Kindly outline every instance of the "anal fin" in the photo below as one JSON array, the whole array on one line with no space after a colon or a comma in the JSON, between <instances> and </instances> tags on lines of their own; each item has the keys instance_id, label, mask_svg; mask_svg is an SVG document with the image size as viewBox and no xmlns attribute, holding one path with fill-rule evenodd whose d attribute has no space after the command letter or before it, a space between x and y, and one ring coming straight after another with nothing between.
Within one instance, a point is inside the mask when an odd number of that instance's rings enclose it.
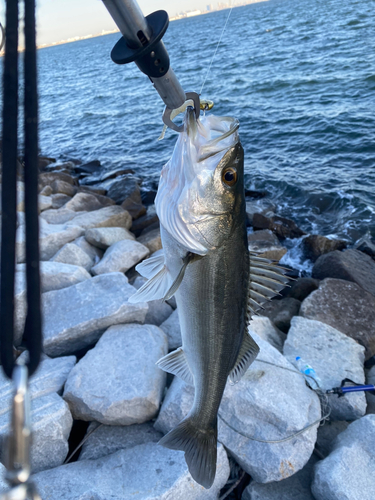
<instances>
[{"instance_id":1,"label":"anal fin","mask_svg":"<svg viewBox=\"0 0 375 500\"><path fill-rule=\"evenodd\" d=\"M259 352L259 347L249 334L245 332L242 344L236 361L234 367L229 375L230 381L233 384L238 382L254 360L257 356Z\"/></svg>"},{"instance_id":2,"label":"anal fin","mask_svg":"<svg viewBox=\"0 0 375 500\"><path fill-rule=\"evenodd\" d=\"M189 366L184 352L182 348L179 348L158 360L156 364L163 370L179 377L187 383L194 386L194 378Z\"/></svg>"}]
</instances>

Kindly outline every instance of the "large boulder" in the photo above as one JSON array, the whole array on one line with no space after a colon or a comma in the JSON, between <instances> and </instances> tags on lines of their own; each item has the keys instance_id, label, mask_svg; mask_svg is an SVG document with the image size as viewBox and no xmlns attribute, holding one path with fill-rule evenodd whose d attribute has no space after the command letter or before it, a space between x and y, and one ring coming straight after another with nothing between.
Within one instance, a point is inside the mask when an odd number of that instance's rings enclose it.
<instances>
[{"instance_id":1,"label":"large boulder","mask_svg":"<svg viewBox=\"0 0 375 500\"><path fill-rule=\"evenodd\" d=\"M90 212L84 215L78 216L70 220L66 225L73 226L79 226L86 230L87 229L99 227L123 227L129 230L132 224L132 219L129 213L120 206L114 205Z\"/></svg>"},{"instance_id":2,"label":"large boulder","mask_svg":"<svg viewBox=\"0 0 375 500\"><path fill-rule=\"evenodd\" d=\"M104 227L100 228L94 228L86 230L85 235L86 240L92 245L98 248L105 250L114 244L120 241L127 239L134 240L135 236L131 232L124 228L120 227L109 227L107 228Z\"/></svg>"},{"instance_id":3,"label":"large boulder","mask_svg":"<svg viewBox=\"0 0 375 500\"><path fill-rule=\"evenodd\" d=\"M32 470L36 472L56 467L62 465L68 453L68 440L73 422L68 406L62 398L56 394L52 393L45 396L31 400L31 422L33 433L33 437L31 447L31 464ZM9 434L10 416L10 412L0 416L0 451L3 451L5 438Z\"/></svg>"},{"instance_id":4,"label":"large boulder","mask_svg":"<svg viewBox=\"0 0 375 500\"><path fill-rule=\"evenodd\" d=\"M78 419L90 421L94 420L109 425L124 425L139 424L147 421L154 417L159 408L166 381L166 373L157 367L156 362L168 352L168 345L166 336L158 327L151 325L132 325L115 325L105 332L95 347L86 354L71 371L65 386L64 399L68 402L74 417Z\"/></svg>"},{"instance_id":5,"label":"large boulder","mask_svg":"<svg viewBox=\"0 0 375 500\"><path fill-rule=\"evenodd\" d=\"M337 250L344 250L347 246L347 242L343 240L330 239L324 236L318 235L310 235L302 240L302 249L304 253L307 258L314 262L322 255Z\"/></svg>"},{"instance_id":6,"label":"large boulder","mask_svg":"<svg viewBox=\"0 0 375 500\"><path fill-rule=\"evenodd\" d=\"M71 197L75 195L77 191L77 187L65 181L59 179L55 179L51 184L51 193L55 194L59 193L67 195Z\"/></svg>"},{"instance_id":7,"label":"large boulder","mask_svg":"<svg viewBox=\"0 0 375 500\"><path fill-rule=\"evenodd\" d=\"M293 298L301 302L311 293L319 288L320 281L316 279L308 277L302 277L290 282L290 287L286 287L280 292L284 296Z\"/></svg>"},{"instance_id":8,"label":"large boulder","mask_svg":"<svg viewBox=\"0 0 375 500\"><path fill-rule=\"evenodd\" d=\"M254 316L251 320L248 329L248 333L252 336L253 332L259 336L264 340L265 340L278 350L280 352L282 352L286 336L282 331L275 327L275 326L268 317L262 316Z\"/></svg>"},{"instance_id":9,"label":"large boulder","mask_svg":"<svg viewBox=\"0 0 375 500\"><path fill-rule=\"evenodd\" d=\"M124 272L124 273L149 255L149 249L140 243L139 242L128 239L117 242L106 250L103 257L99 263L92 268L92 273L96 275L114 272Z\"/></svg>"},{"instance_id":10,"label":"large boulder","mask_svg":"<svg viewBox=\"0 0 375 500\"><path fill-rule=\"evenodd\" d=\"M65 288L86 280L91 278L91 276L84 267L58 262L45 261L40 263L41 289L42 293L54 290ZM19 272L25 273L26 269L26 264L18 264L16 270Z\"/></svg>"},{"instance_id":11,"label":"large boulder","mask_svg":"<svg viewBox=\"0 0 375 500\"><path fill-rule=\"evenodd\" d=\"M300 311L300 315L308 319L320 321L329 325L354 339L366 348L366 360L375 353L375 334L374 330L375 318L375 297L355 283L342 280L327 278L320 283L319 289L311 293L303 302Z\"/></svg>"},{"instance_id":12,"label":"large boulder","mask_svg":"<svg viewBox=\"0 0 375 500\"><path fill-rule=\"evenodd\" d=\"M126 277L121 273L110 273L95 277L73 286L64 289L48 292L42 295L44 319L43 326L44 339L43 344L45 352L49 355L54 357L72 353L78 350L89 346L97 341L106 328L115 324L136 322L143 323L148 309L147 303L132 304L128 302L129 297L135 293L135 289L129 285Z\"/></svg>"},{"instance_id":13,"label":"large boulder","mask_svg":"<svg viewBox=\"0 0 375 500\"><path fill-rule=\"evenodd\" d=\"M187 468L183 453L165 448L153 443L148 443L125 450L121 450L115 453L97 460L86 460L76 462L36 474L33 478L40 494L43 499L76 500L164 500L168 499L179 500L217 500L220 490L227 482L229 475L229 465L227 456L223 447L219 445L216 477L212 487L208 491L192 480Z\"/></svg>"},{"instance_id":14,"label":"large boulder","mask_svg":"<svg viewBox=\"0 0 375 500\"><path fill-rule=\"evenodd\" d=\"M51 261L56 263L60 263L69 264L74 266L78 266L85 269L86 271L90 271L94 263L94 260L90 258L88 254L78 246L73 243L67 243L52 257Z\"/></svg>"},{"instance_id":15,"label":"large boulder","mask_svg":"<svg viewBox=\"0 0 375 500\"><path fill-rule=\"evenodd\" d=\"M355 249L364 253L368 255L374 260L375 260L375 241L365 237L356 242L355 246L354 247Z\"/></svg>"},{"instance_id":16,"label":"large boulder","mask_svg":"<svg viewBox=\"0 0 375 500\"><path fill-rule=\"evenodd\" d=\"M316 464L312 490L315 500L372 500L374 496L373 478L375 474L375 415L367 415L349 425L345 431L339 434L334 443L333 450L327 458Z\"/></svg>"},{"instance_id":17,"label":"large boulder","mask_svg":"<svg viewBox=\"0 0 375 500\"><path fill-rule=\"evenodd\" d=\"M147 247L150 251L150 253L153 253L161 249L162 247L161 237L160 232L160 228L157 228L150 231L145 230L137 240L140 243Z\"/></svg>"},{"instance_id":18,"label":"large boulder","mask_svg":"<svg viewBox=\"0 0 375 500\"><path fill-rule=\"evenodd\" d=\"M115 204L115 202L109 198L105 197L100 197L101 199L99 201L98 197L93 194L80 192L75 195L72 199L65 204L64 208L78 212L81 211L85 211L89 212L93 211L98 210L106 206L110 206Z\"/></svg>"},{"instance_id":19,"label":"large boulder","mask_svg":"<svg viewBox=\"0 0 375 500\"><path fill-rule=\"evenodd\" d=\"M252 481L243 493L241 500L315 500L311 491L311 485L314 467L318 460L313 454L308 463L302 469L292 476L282 481L263 484Z\"/></svg>"},{"instance_id":20,"label":"large boulder","mask_svg":"<svg viewBox=\"0 0 375 500\"><path fill-rule=\"evenodd\" d=\"M278 329L285 333L287 333L290 327L290 324L292 317L298 315L301 304L301 302L291 297L287 297L280 300L273 300L263 304L262 315L268 317Z\"/></svg>"},{"instance_id":21,"label":"large boulder","mask_svg":"<svg viewBox=\"0 0 375 500\"><path fill-rule=\"evenodd\" d=\"M282 239L289 238L298 238L302 236L306 233L299 228L292 220L275 215L268 217L259 213L255 213L253 216L253 226L255 230L261 230L268 229L275 233L278 237Z\"/></svg>"},{"instance_id":22,"label":"large boulder","mask_svg":"<svg viewBox=\"0 0 375 500\"><path fill-rule=\"evenodd\" d=\"M151 422L140 424L122 426L106 425L100 425L98 428L98 423L92 422L88 428L86 437L87 439L83 445L78 460L94 460L111 454L123 449L128 449L143 444L151 442L157 443L161 439L163 435L159 432L155 430Z\"/></svg>"},{"instance_id":23,"label":"large boulder","mask_svg":"<svg viewBox=\"0 0 375 500\"><path fill-rule=\"evenodd\" d=\"M219 440L244 470L250 474L255 481L265 483L285 479L304 467L313 452L316 439L318 424L293 439L278 444L255 441L258 440L278 440L290 436L316 421L320 418L320 404L317 395L307 387L303 378L299 373L293 373L294 368L275 348L255 334L253 336L260 349L260 354L239 382L234 385L227 384L219 411ZM168 390L154 428L164 433L170 431L186 416L192 405L194 397L194 388L176 377ZM245 436L254 437L254 441Z\"/></svg>"},{"instance_id":24,"label":"large boulder","mask_svg":"<svg viewBox=\"0 0 375 500\"><path fill-rule=\"evenodd\" d=\"M47 185L52 185L53 182L57 180L66 182L67 183L73 186L75 185L75 181L73 177L68 174L59 172L46 172L39 175L39 186L40 190Z\"/></svg>"},{"instance_id":25,"label":"large boulder","mask_svg":"<svg viewBox=\"0 0 375 500\"><path fill-rule=\"evenodd\" d=\"M52 209L44 211L40 217L50 224L64 224L73 218L77 217L78 213L63 207L58 209ZM79 215L83 215L83 212L80 212Z\"/></svg>"},{"instance_id":26,"label":"large boulder","mask_svg":"<svg viewBox=\"0 0 375 500\"><path fill-rule=\"evenodd\" d=\"M365 290L375 295L375 262L371 257L357 250L350 249L344 252L335 251L321 256L315 263L312 273L312 277L317 279L332 278L345 280L357 283Z\"/></svg>"},{"instance_id":27,"label":"large boulder","mask_svg":"<svg viewBox=\"0 0 375 500\"><path fill-rule=\"evenodd\" d=\"M294 365L297 355L314 368L321 381L323 391L340 386L343 379L349 378L360 384L365 383L365 378L363 366L365 349L354 340L332 327L319 321L310 320L302 317L294 317L284 345L284 356ZM366 411L366 400L364 392L354 392L341 397L334 394L327 396L331 412L330 418L337 420L353 420L362 417Z\"/></svg>"}]
</instances>

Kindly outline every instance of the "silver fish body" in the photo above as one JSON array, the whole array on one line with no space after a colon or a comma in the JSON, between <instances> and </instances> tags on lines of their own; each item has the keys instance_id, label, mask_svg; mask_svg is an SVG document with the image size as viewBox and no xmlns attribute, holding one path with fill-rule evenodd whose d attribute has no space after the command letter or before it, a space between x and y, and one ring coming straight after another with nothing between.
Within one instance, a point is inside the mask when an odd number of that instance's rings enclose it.
<instances>
[{"instance_id":1,"label":"silver fish body","mask_svg":"<svg viewBox=\"0 0 375 500\"><path fill-rule=\"evenodd\" d=\"M175 295L182 334L182 347L162 358L158 363L161 368L182 378L195 386L194 404L189 413L178 426L161 439L160 444L169 448L184 451L189 470L194 480L209 489L215 479L217 451L217 415L228 376L236 383L258 354L259 348L246 331L250 317L260 304L283 288L287 278L268 261L254 257L254 267L248 251L244 186L244 153L238 138L238 121L224 118L209 122L206 128L196 125L193 113L188 109L186 116L186 134L178 139L182 153L163 168L156 203L157 211L160 219L163 254L156 255L138 266L139 272L150 279L137 293L134 300L147 300ZM211 129L216 127L220 133L213 134Z\"/></svg>"}]
</instances>

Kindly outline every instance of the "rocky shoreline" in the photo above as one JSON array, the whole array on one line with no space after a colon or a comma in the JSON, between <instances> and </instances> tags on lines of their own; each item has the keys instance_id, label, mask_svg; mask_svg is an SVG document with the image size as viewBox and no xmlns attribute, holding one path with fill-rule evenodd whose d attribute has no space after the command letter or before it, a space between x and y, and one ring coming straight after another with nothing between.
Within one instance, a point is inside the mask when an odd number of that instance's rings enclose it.
<instances>
[{"instance_id":1,"label":"rocky shoreline","mask_svg":"<svg viewBox=\"0 0 375 500\"><path fill-rule=\"evenodd\" d=\"M71 160L60 165L48 158L40 158L39 202L44 348L45 355L31 383L33 431L32 461L35 481L43 499L98 500L139 498L279 500L292 498L326 500L373 499L371 477L375 470L375 396L361 392L343 396L329 395L330 417L323 427L315 426L283 443L265 443L290 436L319 419L325 411L316 393L309 388L300 374L291 372L297 355L316 368L324 390L339 386L345 377L360 383L375 383L375 243L365 238L354 245L317 235L306 235L293 221L280 217L264 192L247 192L248 248L267 258L288 263L288 241L297 240L303 253L312 266L311 277L291 268L288 274L296 279L251 322L249 329L262 351L238 385L227 386L220 409L218 467L214 486L207 491L190 479L182 453L162 448L155 443L184 417L192 404L193 388L159 370L154 362L182 344L175 301L129 304L128 299L145 281L135 270L135 265L161 248L159 224L154 205L155 191L142 191L141 180L130 170L122 169L100 175L100 162L85 164ZM16 275L16 348L20 347L26 315L23 184L21 166L18 188L17 270ZM0 372L0 452L9 427L11 383ZM86 434L86 442L70 464L62 464ZM4 468L0 463L0 493L7 487L2 480Z\"/></svg>"}]
</instances>

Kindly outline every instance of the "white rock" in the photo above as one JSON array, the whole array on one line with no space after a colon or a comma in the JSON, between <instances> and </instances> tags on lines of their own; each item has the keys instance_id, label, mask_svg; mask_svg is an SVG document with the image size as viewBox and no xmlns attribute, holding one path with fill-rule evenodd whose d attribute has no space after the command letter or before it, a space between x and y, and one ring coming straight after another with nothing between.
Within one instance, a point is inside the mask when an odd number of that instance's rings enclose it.
<instances>
[{"instance_id":1,"label":"white rock","mask_svg":"<svg viewBox=\"0 0 375 500\"><path fill-rule=\"evenodd\" d=\"M33 435L31 450L31 462L32 470L36 472L55 467L57 467L63 463L68 453L68 439L71 429L73 421L67 405L60 396L54 393L32 400L31 405L31 420ZM10 412L0 416L0 440L4 444L4 437L9 434Z\"/></svg>"},{"instance_id":2,"label":"white rock","mask_svg":"<svg viewBox=\"0 0 375 500\"><path fill-rule=\"evenodd\" d=\"M137 240L137 241L145 246L149 249L151 253L153 253L161 249L162 247L161 237L160 232L160 228L156 228L141 235Z\"/></svg>"},{"instance_id":3,"label":"white rock","mask_svg":"<svg viewBox=\"0 0 375 500\"><path fill-rule=\"evenodd\" d=\"M52 257L51 261L60 263L69 264L82 267L87 271L90 271L94 263L87 253L78 246L72 243L67 243Z\"/></svg>"},{"instance_id":4,"label":"white rock","mask_svg":"<svg viewBox=\"0 0 375 500\"><path fill-rule=\"evenodd\" d=\"M59 193L67 195L71 197L75 195L77 191L77 187L72 185L69 183L65 181L59 179L55 179L51 184L51 190L54 194Z\"/></svg>"},{"instance_id":5,"label":"white rock","mask_svg":"<svg viewBox=\"0 0 375 500\"><path fill-rule=\"evenodd\" d=\"M76 356L69 356L55 359L46 358L42 359L41 363L31 379L29 385L30 398L33 399L39 398L55 392L60 392L62 389L70 372L76 363ZM14 388L12 383L0 369L0 415L4 415L11 410L11 400Z\"/></svg>"},{"instance_id":6,"label":"white rock","mask_svg":"<svg viewBox=\"0 0 375 500\"><path fill-rule=\"evenodd\" d=\"M38 203L39 211L42 212L47 209L51 208L52 204L52 199L50 196L46 196L39 194L38 199Z\"/></svg>"},{"instance_id":7,"label":"white rock","mask_svg":"<svg viewBox=\"0 0 375 500\"><path fill-rule=\"evenodd\" d=\"M74 218L68 222L68 225L79 226L85 229L100 227L123 227L129 230L132 224L132 219L129 213L121 207L117 205L114 205L97 210Z\"/></svg>"},{"instance_id":8,"label":"white rock","mask_svg":"<svg viewBox=\"0 0 375 500\"><path fill-rule=\"evenodd\" d=\"M149 422L137 425L115 426L108 426L102 425L98 428L98 423L94 422L89 425L87 432L88 437L83 446L80 454L78 460L97 459L111 454L121 449L127 449L150 442L157 442L161 439L163 435L154 429L153 425ZM98 429L94 431L96 427ZM91 434L89 433L95 431Z\"/></svg>"},{"instance_id":9,"label":"white rock","mask_svg":"<svg viewBox=\"0 0 375 500\"><path fill-rule=\"evenodd\" d=\"M297 355L312 366L321 380L323 389L327 390L340 386L343 379L348 378L360 384L364 383L365 379L363 366L365 349L351 338L325 323L296 316L292 320L290 329L284 347L284 355L290 362L294 362ZM338 420L354 420L364 415L366 411L366 398L364 392L354 392L339 398L338 395L330 395L328 400L331 407L331 418Z\"/></svg>"},{"instance_id":10,"label":"white rock","mask_svg":"<svg viewBox=\"0 0 375 500\"><path fill-rule=\"evenodd\" d=\"M308 463L302 469L292 476L284 480L267 484L263 484L252 481L243 493L241 500L315 500L311 492L311 485L314 466L318 460L313 454Z\"/></svg>"},{"instance_id":11,"label":"white rock","mask_svg":"<svg viewBox=\"0 0 375 500\"><path fill-rule=\"evenodd\" d=\"M58 262L45 261L40 263L41 288L42 293L54 290L57 290L68 287L91 278L91 275L82 267L74 265L62 263ZM26 265L24 264L18 264L16 268L17 272L21 272L25 273Z\"/></svg>"},{"instance_id":12,"label":"white rock","mask_svg":"<svg viewBox=\"0 0 375 500\"><path fill-rule=\"evenodd\" d=\"M338 435L333 446L333 450L327 458L321 461L316 465L314 479L312 485L312 491L316 500L374 500L374 489L373 480L375 473L375 415L367 415L349 425L345 431Z\"/></svg>"},{"instance_id":13,"label":"white rock","mask_svg":"<svg viewBox=\"0 0 375 500\"><path fill-rule=\"evenodd\" d=\"M90 258L94 261L95 264L97 264L103 256L104 252L100 249L92 245L86 240L84 236L82 236L71 242L74 244L78 246L88 254Z\"/></svg>"},{"instance_id":14,"label":"white rock","mask_svg":"<svg viewBox=\"0 0 375 500\"><path fill-rule=\"evenodd\" d=\"M284 333L277 329L268 317L262 316L254 316L251 321L248 330L248 331L251 336L253 332L260 336L260 337L268 342L280 352L282 352L283 346L286 336Z\"/></svg>"},{"instance_id":15,"label":"white rock","mask_svg":"<svg viewBox=\"0 0 375 500\"><path fill-rule=\"evenodd\" d=\"M125 272L149 255L149 251L148 248L137 242L132 240L124 240L116 243L107 249L101 261L97 265L92 268L92 272L97 275L112 272Z\"/></svg>"},{"instance_id":16,"label":"white rock","mask_svg":"<svg viewBox=\"0 0 375 500\"><path fill-rule=\"evenodd\" d=\"M53 190L51 186L47 185L40 191L40 193L38 194L45 196L51 196L49 195L53 194Z\"/></svg>"},{"instance_id":17,"label":"white rock","mask_svg":"<svg viewBox=\"0 0 375 500\"><path fill-rule=\"evenodd\" d=\"M51 194L52 204L52 208L55 209L59 209L63 207L67 202L71 200L71 196L66 195L61 193Z\"/></svg>"},{"instance_id":18,"label":"white rock","mask_svg":"<svg viewBox=\"0 0 375 500\"><path fill-rule=\"evenodd\" d=\"M105 250L109 247L118 242L126 239L135 240L135 236L128 230L122 227L103 227L97 228L87 229L85 233L85 237L87 241L96 247Z\"/></svg>"},{"instance_id":19,"label":"white rock","mask_svg":"<svg viewBox=\"0 0 375 500\"><path fill-rule=\"evenodd\" d=\"M96 346L85 355L71 372L65 386L64 398L68 403L75 418L83 420L94 420L109 425L127 425L146 422L155 416L159 408L166 380L166 374L156 366L156 362L168 352L167 338L160 329L152 325L132 325L115 325L106 331L98 342Z\"/></svg>"},{"instance_id":20,"label":"white rock","mask_svg":"<svg viewBox=\"0 0 375 500\"><path fill-rule=\"evenodd\" d=\"M85 232L82 228L74 226L56 225L58 224L51 225L42 219L40 217L40 257L42 261L48 260L52 258L60 248L83 234ZM17 263L21 263L25 262L25 241L24 224L17 229L16 251L17 253Z\"/></svg>"},{"instance_id":21,"label":"white rock","mask_svg":"<svg viewBox=\"0 0 375 500\"><path fill-rule=\"evenodd\" d=\"M54 357L72 353L96 342L107 327L117 324L136 322L143 323L148 309L147 303L130 304L127 299L135 293L135 289L129 285L126 277L121 273L108 273L91 279L65 289L49 292L42 295L43 301L44 323L44 349L47 354Z\"/></svg>"},{"instance_id":22,"label":"white rock","mask_svg":"<svg viewBox=\"0 0 375 500\"><path fill-rule=\"evenodd\" d=\"M182 345L181 331L178 313L178 311L176 308L171 314L159 327L167 334L169 345L170 350L176 349Z\"/></svg>"},{"instance_id":23,"label":"white rock","mask_svg":"<svg viewBox=\"0 0 375 500\"><path fill-rule=\"evenodd\" d=\"M220 416L232 427L232 429L219 417L219 440L229 451L241 467L249 473L255 481L263 483L285 479L304 467L313 452L317 431L317 425L293 439L282 443L263 443L250 440L238 432L263 440L279 440L291 435L314 422L320 418L320 407L319 400L315 393L308 388L299 373L295 374L283 368L295 369L275 348L254 333L254 338L260 348L260 353L243 377L236 385L227 384L219 411ZM193 388L175 378L168 391L155 425L155 429L165 432L176 426L192 406L193 398ZM279 366L273 366L259 361L264 360Z\"/></svg>"},{"instance_id":24,"label":"white rock","mask_svg":"<svg viewBox=\"0 0 375 500\"><path fill-rule=\"evenodd\" d=\"M219 445L217 471L215 481L211 489L207 490L194 482L188 472L183 453L161 447L154 443L149 443L126 450L122 450L106 457L95 460L80 461L34 475L34 479L42 499L76 500L217 500L221 488L226 484L229 474L229 464L224 448Z\"/></svg>"},{"instance_id":25,"label":"white rock","mask_svg":"<svg viewBox=\"0 0 375 500\"><path fill-rule=\"evenodd\" d=\"M77 212L67 209L65 207L58 209L53 209L44 211L40 216L50 224L64 224L77 216ZM78 215L83 215L87 212L79 212Z\"/></svg>"}]
</instances>

